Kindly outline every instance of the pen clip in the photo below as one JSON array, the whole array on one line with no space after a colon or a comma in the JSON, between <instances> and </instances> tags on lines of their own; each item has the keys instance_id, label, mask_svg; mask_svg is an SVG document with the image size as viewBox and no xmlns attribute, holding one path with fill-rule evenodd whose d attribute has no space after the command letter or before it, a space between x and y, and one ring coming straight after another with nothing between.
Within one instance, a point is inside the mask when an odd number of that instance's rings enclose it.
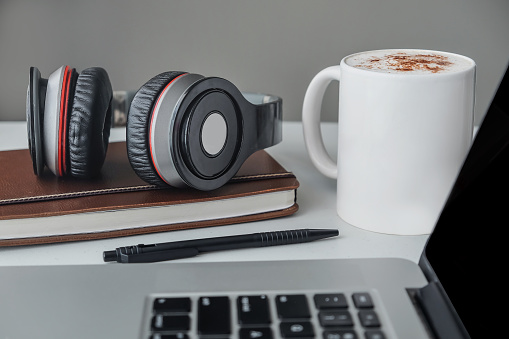
<instances>
[{"instance_id":1,"label":"pen clip","mask_svg":"<svg viewBox=\"0 0 509 339\"><path fill-rule=\"evenodd\" d=\"M147 263L178 259L192 257L198 255L199 253L198 249L194 248L181 248L183 249L166 250L150 252L135 254L130 254L120 253L120 257L118 262L123 263Z\"/></svg>"}]
</instances>

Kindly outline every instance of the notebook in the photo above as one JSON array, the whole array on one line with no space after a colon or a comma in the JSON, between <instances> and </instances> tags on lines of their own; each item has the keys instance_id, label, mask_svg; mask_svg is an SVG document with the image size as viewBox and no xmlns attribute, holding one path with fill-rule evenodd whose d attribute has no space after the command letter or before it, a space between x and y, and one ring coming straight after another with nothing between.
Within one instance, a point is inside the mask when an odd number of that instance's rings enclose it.
<instances>
[{"instance_id":1,"label":"notebook","mask_svg":"<svg viewBox=\"0 0 509 339\"><path fill-rule=\"evenodd\" d=\"M0 188L0 247L99 239L193 228L233 224L286 216L297 212L296 194L299 183L294 174L285 170L277 161L264 150L257 151L246 160L233 178L222 187L208 192L187 188L162 188L148 184L138 177L129 164L125 142L114 142L109 144L105 162L98 177L86 180L69 177L57 178L48 171L40 176L34 175L28 149L0 151Z\"/></svg>"},{"instance_id":2,"label":"notebook","mask_svg":"<svg viewBox=\"0 0 509 339\"><path fill-rule=\"evenodd\" d=\"M505 337L506 299L505 261L502 253L505 230L508 224L509 160L509 74L508 70L487 113L418 264L403 259L388 258L194 263L176 261L169 263L18 267L0 267L0 338L139 338L143 339L192 338L322 338L326 339L385 338L482 338Z\"/></svg>"}]
</instances>

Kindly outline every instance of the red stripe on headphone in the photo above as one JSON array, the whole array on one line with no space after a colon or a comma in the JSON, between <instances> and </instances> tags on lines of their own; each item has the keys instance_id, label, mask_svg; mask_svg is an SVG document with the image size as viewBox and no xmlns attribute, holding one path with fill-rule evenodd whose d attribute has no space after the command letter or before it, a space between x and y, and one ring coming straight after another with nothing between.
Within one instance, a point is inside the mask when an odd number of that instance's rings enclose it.
<instances>
[{"instance_id":1,"label":"red stripe on headphone","mask_svg":"<svg viewBox=\"0 0 509 339\"><path fill-rule=\"evenodd\" d=\"M64 75L61 93L60 108L60 113L58 143L58 175L61 176L65 175L66 171L66 165L65 167L66 159L66 146L67 142L66 138L67 132L67 118L69 99L70 82L71 72L69 66L66 66L64 70Z\"/></svg>"},{"instance_id":2,"label":"red stripe on headphone","mask_svg":"<svg viewBox=\"0 0 509 339\"><path fill-rule=\"evenodd\" d=\"M149 146L151 161L155 170L156 170L158 176L165 182L170 185L170 183L166 181L160 173L153 158L151 138L152 134L152 125L154 117L154 111L157 107L161 99L163 94L170 85L171 84L179 78L184 75L188 74L189 73L185 73L178 76L169 82L161 92L159 95L155 105L153 107L151 113L151 117L149 129L149 134L148 138Z\"/></svg>"}]
</instances>

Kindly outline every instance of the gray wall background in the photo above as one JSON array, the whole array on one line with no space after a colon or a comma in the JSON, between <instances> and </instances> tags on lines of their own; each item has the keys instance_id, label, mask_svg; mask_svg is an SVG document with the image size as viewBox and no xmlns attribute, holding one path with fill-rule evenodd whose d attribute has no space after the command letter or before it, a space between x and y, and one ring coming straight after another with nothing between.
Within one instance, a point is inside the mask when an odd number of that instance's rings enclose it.
<instances>
[{"instance_id":1,"label":"gray wall background","mask_svg":"<svg viewBox=\"0 0 509 339\"><path fill-rule=\"evenodd\" d=\"M167 70L183 70L210 76L221 76L231 81L242 90L272 93L283 97L284 120L300 120L303 97L309 82L316 73L325 67L338 63L344 56L358 51L387 48L419 48L448 51L469 56L477 62L476 123L481 120L509 60L509 0L346 0L337 1L315 0L212 0L208 1L90 0L36 0L32 1L0 0L0 120L25 120L25 98L30 66L38 66L44 78L65 63L80 71L91 66L105 67L116 90L135 90L154 75ZM337 121L337 84L327 90L322 112L323 120Z\"/></svg>"}]
</instances>

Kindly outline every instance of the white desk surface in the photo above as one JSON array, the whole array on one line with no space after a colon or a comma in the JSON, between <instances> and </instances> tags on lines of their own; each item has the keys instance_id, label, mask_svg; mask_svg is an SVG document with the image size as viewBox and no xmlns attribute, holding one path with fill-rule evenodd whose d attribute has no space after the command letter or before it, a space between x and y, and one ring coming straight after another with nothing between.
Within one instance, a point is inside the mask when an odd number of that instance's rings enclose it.
<instances>
[{"instance_id":1,"label":"white desk surface","mask_svg":"<svg viewBox=\"0 0 509 339\"><path fill-rule=\"evenodd\" d=\"M265 221L190 230L185 230L128 237L57 244L0 248L0 266L41 265L70 265L103 264L102 253L106 250L112 250L118 247L143 243L148 244L152 243L280 230L304 228L338 228L341 233L340 237L303 244L227 251L202 254L196 257L181 260L191 262L279 260L342 258L395 257L418 261L428 236L399 236L374 233L357 228L342 221L335 211L336 187L335 181L324 176L315 169L308 156L304 144L301 122L283 122L283 142L267 150L288 170L294 172L301 184L297 192L297 201L300 207L299 211L291 216ZM25 122L0 122L0 150L19 149L28 148L27 135ZM336 154L337 123L322 123L322 132L326 146L331 155ZM125 140L125 129L117 128L112 130L110 141Z\"/></svg>"}]
</instances>

